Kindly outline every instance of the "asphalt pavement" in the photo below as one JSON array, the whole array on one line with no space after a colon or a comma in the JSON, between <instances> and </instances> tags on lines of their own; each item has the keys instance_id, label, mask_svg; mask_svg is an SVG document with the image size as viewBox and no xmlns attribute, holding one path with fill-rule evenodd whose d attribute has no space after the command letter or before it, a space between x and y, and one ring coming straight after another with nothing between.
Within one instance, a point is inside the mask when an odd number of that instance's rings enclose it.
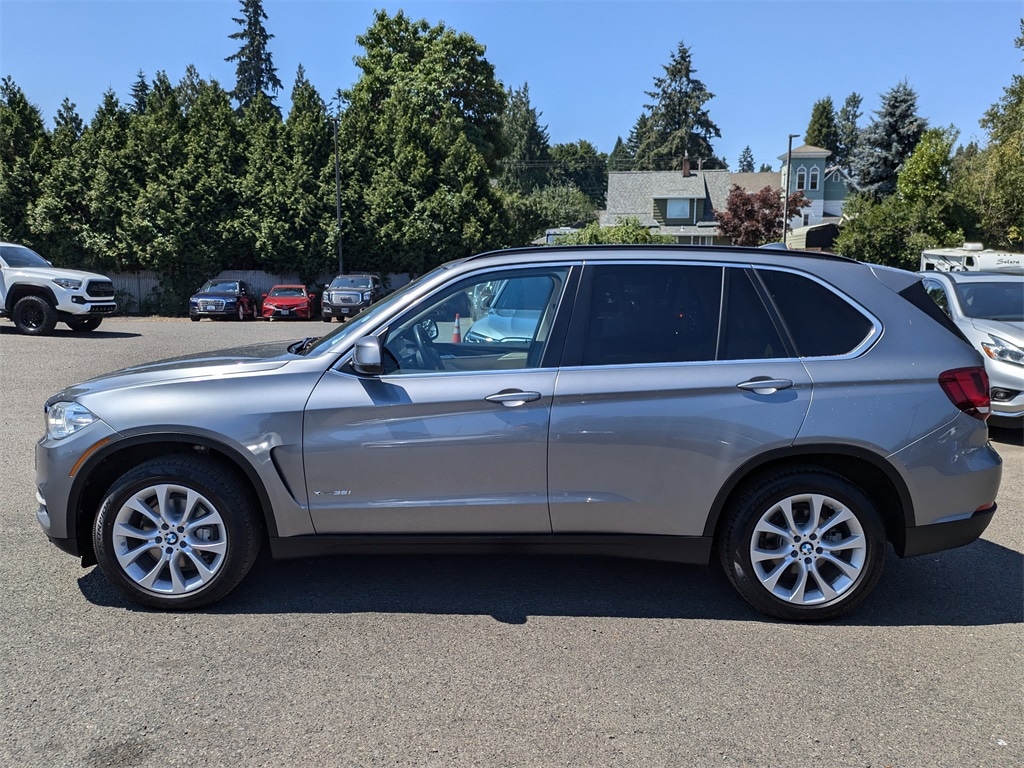
<instances>
[{"instance_id":1,"label":"asphalt pavement","mask_svg":"<svg viewBox=\"0 0 1024 768\"><path fill-rule=\"evenodd\" d=\"M1005 465L998 513L981 540L961 549L902 561L890 554L882 581L869 600L846 619L819 626L773 622L751 611L716 572L664 563L593 558L496 556L350 557L277 563L263 559L235 592L210 609L192 613L164 613L137 608L120 597L95 568L86 569L48 542L36 523L32 451L43 430L42 402L65 385L129 364L243 343L318 335L329 327L319 322L190 322L181 320L110 318L92 335L61 330L43 339L20 336L6 320L0 328L0 766L787 766L1024 766L1024 453L1019 432L992 431Z\"/></svg>"}]
</instances>

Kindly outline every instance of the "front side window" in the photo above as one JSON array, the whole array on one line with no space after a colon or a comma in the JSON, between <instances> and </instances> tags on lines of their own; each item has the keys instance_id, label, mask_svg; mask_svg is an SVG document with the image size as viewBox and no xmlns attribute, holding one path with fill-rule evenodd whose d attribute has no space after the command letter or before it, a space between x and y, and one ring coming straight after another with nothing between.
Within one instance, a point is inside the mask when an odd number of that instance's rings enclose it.
<instances>
[{"instance_id":1,"label":"front side window","mask_svg":"<svg viewBox=\"0 0 1024 768\"><path fill-rule=\"evenodd\" d=\"M398 319L382 339L385 352L385 372L389 374L501 370L538 367L569 272L568 267L493 271L468 278L425 299Z\"/></svg>"}]
</instances>

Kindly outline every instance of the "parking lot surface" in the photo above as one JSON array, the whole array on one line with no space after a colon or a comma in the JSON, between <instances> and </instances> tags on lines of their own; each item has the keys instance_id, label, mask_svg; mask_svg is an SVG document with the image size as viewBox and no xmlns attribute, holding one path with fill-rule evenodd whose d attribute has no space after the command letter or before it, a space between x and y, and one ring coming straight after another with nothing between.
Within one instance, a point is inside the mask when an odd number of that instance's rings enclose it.
<instances>
[{"instance_id":1,"label":"parking lot surface","mask_svg":"<svg viewBox=\"0 0 1024 768\"><path fill-rule=\"evenodd\" d=\"M127 365L203 350L321 334L329 327L318 322L190 322L183 320L111 318L95 334L74 334L61 326L52 337L17 336L11 323L0 323L1 415L0 466L0 766L344 765L349 766L1024 766L1024 454L1020 433L992 430L1005 466L997 516L981 540L965 548L902 561L890 554L882 582L863 606L835 624L797 625L768 621L746 606L717 573L665 563L584 558L495 556L354 557L258 564L240 588L209 610L178 614L139 610L114 591L95 568L85 569L47 541L36 523L32 451L43 430L42 404L49 395L76 381Z\"/></svg>"}]
</instances>

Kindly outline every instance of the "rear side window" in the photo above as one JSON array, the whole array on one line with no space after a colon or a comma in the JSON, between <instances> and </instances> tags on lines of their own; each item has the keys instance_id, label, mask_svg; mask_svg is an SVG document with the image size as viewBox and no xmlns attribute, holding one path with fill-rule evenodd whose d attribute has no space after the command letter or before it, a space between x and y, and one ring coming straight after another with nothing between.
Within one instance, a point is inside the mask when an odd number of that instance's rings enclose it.
<instances>
[{"instance_id":1,"label":"rear side window","mask_svg":"<svg viewBox=\"0 0 1024 768\"><path fill-rule=\"evenodd\" d=\"M715 359L721 302L723 271L721 267L647 264L612 264L593 266L593 281L582 356L582 365L614 365L648 363L703 361Z\"/></svg>"},{"instance_id":2,"label":"rear side window","mask_svg":"<svg viewBox=\"0 0 1024 768\"><path fill-rule=\"evenodd\" d=\"M819 283L800 275L778 270L757 270L789 333L800 357L838 356L848 354L861 344L873 328L873 322L845 300Z\"/></svg>"}]
</instances>

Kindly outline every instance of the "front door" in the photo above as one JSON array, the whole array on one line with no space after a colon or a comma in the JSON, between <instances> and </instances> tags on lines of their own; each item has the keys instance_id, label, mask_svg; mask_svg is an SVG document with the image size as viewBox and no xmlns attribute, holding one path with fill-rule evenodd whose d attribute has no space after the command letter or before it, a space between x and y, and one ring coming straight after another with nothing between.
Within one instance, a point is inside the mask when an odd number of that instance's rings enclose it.
<instances>
[{"instance_id":1,"label":"front door","mask_svg":"<svg viewBox=\"0 0 1024 768\"><path fill-rule=\"evenodd\" d=\"M357 375L344 361L325 375L312 392L304 417L304 458L311 515L318 533L427 534L550 533L547 497L547 432L557 369L541 365L570 269L563 267L502 270L473 277L423 300L379 332L387 366L380 376ZM480 286L507 285L521 279L535 290L539 280L546 283L548 297L538 316L517 326L508 336L495 335L486 304L471 299L481 295ZM478 323L489 333L473 332Z\"/></svg>"}]
</instances>

